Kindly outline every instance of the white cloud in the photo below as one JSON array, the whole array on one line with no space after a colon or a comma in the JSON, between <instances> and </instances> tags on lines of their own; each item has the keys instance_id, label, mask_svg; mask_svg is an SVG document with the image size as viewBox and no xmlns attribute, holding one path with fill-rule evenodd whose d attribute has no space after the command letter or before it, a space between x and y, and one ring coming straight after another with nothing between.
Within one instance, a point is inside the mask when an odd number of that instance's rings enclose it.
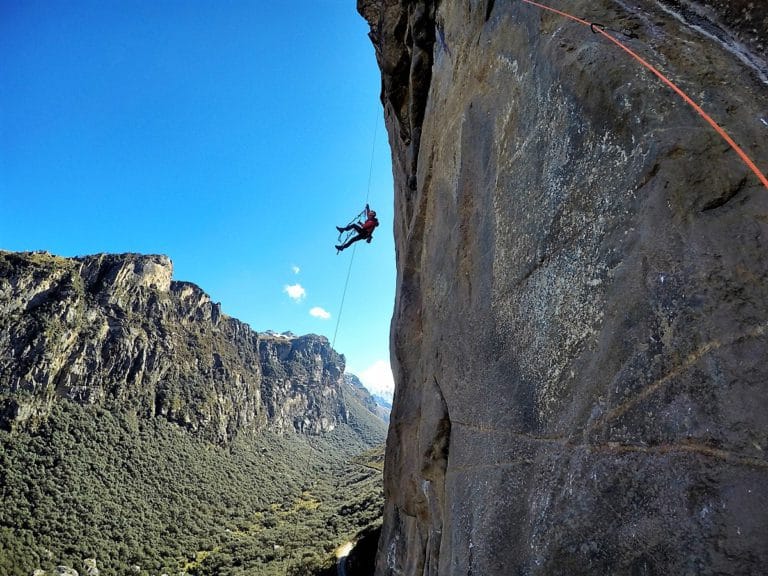
<instances>
[{"instance_id":1,"label":"white cloud","mask_svg":"<svg viewBox=\"0 0 768 576\"><path fill-rule=\"evenodd\" d=\"M301 285L297 283L298 284L284 286L283 290L293 301L299 302L306 297L306 291Z\"/></svg>"},{"instance_id":2,"label":"white cloud","mask_svg":"<svg viewBox=\"0 0 768 576\"><path fill-rule=\"evenodd\" d=\"M297 275L298 274L299 274L301 270L299 266L295 265L293 265L292 268L292 272Z\"/></svg>"},{"instance_id":3,"label":"white cloud","mask_svg":"<svg viewBox=\"0 0 768 576\"><path fill-rule=\"evenodd\" d=\"M329 319L332 315L324 309L320 307L313 307L309 312L310 315L317 318L325 319Z\"/></svg>"},{"instance_id":4,"label":"white cloud","mask_svg":"<svg viewBox=\"0 0 768 576\"><path fill-rule=\"evenodd\" d=\"M394 379L389 362L384 360L378 360L358 374L356 374L360 379L364 385L371 393L380 395L392 401L394 391Z\"/></svg>"}]
</instances>

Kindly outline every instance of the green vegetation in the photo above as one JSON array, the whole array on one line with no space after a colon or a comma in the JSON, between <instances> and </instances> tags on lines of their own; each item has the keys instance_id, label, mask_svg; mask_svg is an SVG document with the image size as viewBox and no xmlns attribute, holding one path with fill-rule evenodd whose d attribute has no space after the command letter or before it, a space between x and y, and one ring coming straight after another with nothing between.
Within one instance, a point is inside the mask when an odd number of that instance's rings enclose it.
<instances>
[{"instance_id":1,"label":"green vegetation","mask_svg":"<svg viewBox=\"0 0 768 576\"><path fill-rule=\"evenodd\" d=\"M84 558L95 558L102 574L221 576L248 575L332 575L334 549L379 522L383 502L380 470L384 449L365 452L383 441L383 426L377 426L362 409L350 408L350 422L321 437L262 433L242 434L225 448L194 437L161 418L143 419L59 401L48 418L36 432L0 432L0 487L3 505L0 509L0 575L27 576L38 568L51 571L58 565L68 565L82 572Z\"/></svg>"}]
</instances>

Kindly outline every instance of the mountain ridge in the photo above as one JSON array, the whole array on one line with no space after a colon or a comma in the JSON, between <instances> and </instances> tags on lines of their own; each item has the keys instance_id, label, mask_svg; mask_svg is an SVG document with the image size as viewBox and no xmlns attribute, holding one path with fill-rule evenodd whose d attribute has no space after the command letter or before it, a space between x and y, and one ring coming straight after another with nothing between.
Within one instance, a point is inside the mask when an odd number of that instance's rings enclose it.
<instances>
[{"instance_id":1,"label":"mountain ridge","mask_svg":"<svg viewBox=\"0 0 768 576\"><path fill-rule=\"evenodd\" d=\"M25 253L0 252L0 426L7 428L39 421L57 398L67 398L80 403L122 407L145 417L158 415L219 442L228 442L237 430L251 427L317 433L330 430L346 417L339 386L346 362L322 335L276 336L254 332L247 324L221 313L221 308L197 284L172 280L173 267L169 258L160 255L110 254L64 258L41 252Z\"/></svg>"}]
</instances>

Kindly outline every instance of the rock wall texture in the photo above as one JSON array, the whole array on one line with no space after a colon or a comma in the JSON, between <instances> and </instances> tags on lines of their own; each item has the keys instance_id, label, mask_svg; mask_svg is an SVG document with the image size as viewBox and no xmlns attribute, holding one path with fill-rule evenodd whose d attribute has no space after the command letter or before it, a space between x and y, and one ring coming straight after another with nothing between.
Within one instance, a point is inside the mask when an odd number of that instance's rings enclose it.
<instances>
[{"instance_id":1,"label":"rock wall texture","mask_svg":"<svg viewBox=\"0 0 768 576\"><path fill-rule=\"evenodd\" d=\"M382 96L393 159L398 279L391 343L397 385L387 447L385 518L377 561L377 575L430 576L764 574L768 565L768 363L768 190L711 127L662 82L591 28L521 1L358 0L358 10L368 21L382 75ZM551 2L552 6L598 24L671 77L722 125L764 171L768 170L768 93L766 55L768 11L765 3L615 0Z\"/></svg>"},{"instance_id":2,"label":"rock wall texture","mask_svg":"<svg viewBox=\"0 0 768 576\"><path fill-rule=\"evenodd\" d=\"M239 430L250 427L269 427L277 430L319 433L347 420L341 390L344 359L333 350L326 338L312 335L300 337L255 333L248 325L222 314L219 305L193 283L172 281L172 263L167 257L130 254L63 258L44 253L0 253L0 426L33 425L47 414L52 403L60 398L133 412L142 417L162 416L219 443L228 441Z\"/></svg>"},{"instance_id":3,"label":"rock wall texture","mask_svg":"<svg viewBox=\"0 0 768 576\"><path fill-rule=\"evenodd\" d=\"M267 415L274 427L284 430L294 430L304 433L318 434L333 429L338 421L347 422L347 412L340 386L344 370L343 360L331 349L327 339L318 337L288 338L283 336L269 337L262 335L259 344L262 372L262 386Z\"/></svg>"}]
</instances>

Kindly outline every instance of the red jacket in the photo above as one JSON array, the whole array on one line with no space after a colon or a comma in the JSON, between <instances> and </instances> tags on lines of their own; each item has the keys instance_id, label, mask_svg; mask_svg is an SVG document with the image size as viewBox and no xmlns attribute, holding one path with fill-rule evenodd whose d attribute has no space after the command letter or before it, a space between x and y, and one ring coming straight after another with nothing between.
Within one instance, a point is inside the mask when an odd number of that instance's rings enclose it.
<instances>
[{"instance_id":1,"label":"red jacket","mask_svg":"<svg viewBox=\"0 0 768 576\"><path fill-rule=\"evenodd\" d=\"M374 230L379 224L378 220L374 217L369 216L367 220L362 224L363 232L368 236L370 236Z\"/></svg>"}]
</instances>

